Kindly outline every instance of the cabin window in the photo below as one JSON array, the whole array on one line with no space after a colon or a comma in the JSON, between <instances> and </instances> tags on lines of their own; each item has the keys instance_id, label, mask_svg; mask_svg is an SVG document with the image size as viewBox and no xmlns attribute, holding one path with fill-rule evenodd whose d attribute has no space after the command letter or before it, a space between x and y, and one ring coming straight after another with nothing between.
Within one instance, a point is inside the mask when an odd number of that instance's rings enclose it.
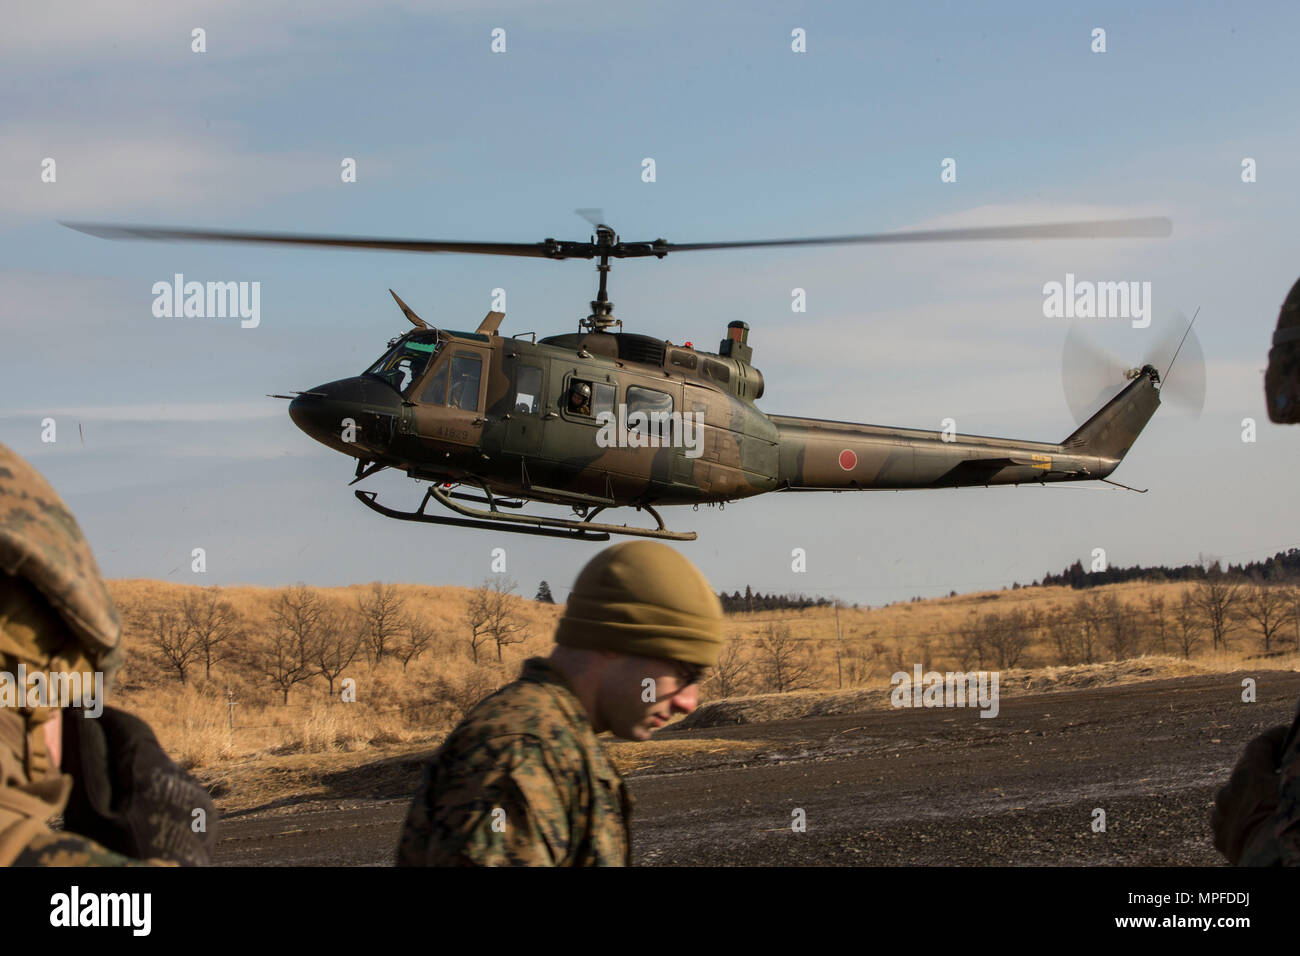
<instances>
[{"instance_id":1,"label":"cabin window","mask_svg":"<svg viewBox=\"0 0 1300 956\"><path fill-rule=\"evenodd\" d=\"M414 333L397 343L363 374L381 379L400 392L404 392L422 377L439 348L437 332Z\"/></svg>"},{"instance_id":2,"label":"cabin window","mask_svg":"<svg viewBox=\"0 0 1300 956\"><path fill-rule=\"evenodd\" d=\"M437 369L419 397L419 401L424 404L437 405L445 405L447 388L449 363L443 362Z\"/></svg>"},{"instance_id":3,"label":"cabin window","mask_svg":"<svg viewBox=\"0 0 1300 956\"><path fill-rule=\"evenodd\" d=\"M627 419L630 430L636 430L645 436L665 442L671 441L671 416L673 409L672 397L665 393L637 386L629 386L627 390Z\"/></svg>"},{"instance_id":4,"label":"cabin window","mask_svg":"<svg viewBox=\"0 0 1300 956\"><path fill-rule=\"evenodd\" d=\"M535 367L522 365L517 368L516 379L516 396L514 404L515 413L528 414L537 414L539 405L542 377L542 370Z\"/></svg>"},{"instance_id":5,"label":"cabin window","mask_svg":"<svg viewBox=\"0 0 1300 956\"><path fill-rule=\"evenodd\" d=\"M599 383L593 383L593 396L592 411L595 416L605 413L614 414L614 408L616 393L616 388L613 384Z\"/></svg>"},{"instance_id":6,"label":"cabin window","mask_svg":"<svg viewBox=\"0 0 1300 956\"><path fill-rule=\"evenodd\" d=\"M451 364L451 377L448 404L453 407L468 411L477 411L481 373L481 359L476 355L460 353L453 356Z\"/></svg>"}]
</instances>

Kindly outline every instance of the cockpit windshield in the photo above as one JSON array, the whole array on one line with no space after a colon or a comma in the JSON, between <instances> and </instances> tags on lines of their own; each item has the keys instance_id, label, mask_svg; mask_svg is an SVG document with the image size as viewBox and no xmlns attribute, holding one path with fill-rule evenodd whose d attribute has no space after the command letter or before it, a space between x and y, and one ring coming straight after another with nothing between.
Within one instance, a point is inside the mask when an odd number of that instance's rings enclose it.
<instances>
[{"instance_id":1,"label":"cockpit windshield","mask_svg":"<svg viewBox=\"0 0 1300 956\"><path fill-rule=\"evenodd\" d=\"M413 335L395 345L363 374L381 379L400 393L404 393L422 376L439 349L439 343L435 332Z\"/></svg>"}]
</instances>

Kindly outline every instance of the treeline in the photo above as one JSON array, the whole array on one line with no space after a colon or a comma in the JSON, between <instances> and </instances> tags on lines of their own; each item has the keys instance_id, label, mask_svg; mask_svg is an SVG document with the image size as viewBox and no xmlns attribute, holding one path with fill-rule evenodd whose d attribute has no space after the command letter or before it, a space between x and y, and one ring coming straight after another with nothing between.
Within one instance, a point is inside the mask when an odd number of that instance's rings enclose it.
<instances>
[{"instance_id":1,"label":"treeline","mask_svg":"<svg viewBox=\"0 0 1300 956\"><path fill-rule=\"evenodd\" d=\"M431 619L411 605L400 587L376 581L348 600L301 584L269 592L265 598L239 608L216 586L191 590L175 601L123 602L121 608L127 627L144 644L132 661L154 668L158 677L169 677L180 685L214 684L218 669L223 680L272 689L283 705L289 702L290 692L300 685L315 684L330 698L336 697L341 681L363 665L369 672L389 661L399 663L402 673L428 652L445 663L457 647L469 659L473 672L482 664L503 665L503 648L525 642L530 630L513 581L498 575L469 593L460 615L449 624ZM470 672L466 693L482 696L494 689L482 674ZM436 696L447 688L431 688Z\"/></svg>"},{"instance_id":2,"label":"treeline","mask_svg":"<svg viewBox=\"0 0 1300 956\"><path fill-rule=\"evenodd\" d=\"M1130 567L1109 567L1105 570L1097 571L1086 569L1081 561L1076 561L1059 574L1048 574L1031 586L1067 586L1077 589L1134 581L1163 582L1199 582L1221 575L1240 581L1250 581L1260 583L1286 583L1300 581L1300 548L1292 548L1264 560L1235 565L1230 563L1225 571L1217 560L1169 568L1164 566L1146 567L1138 565Z\"/></svg>"},{"instance_id":3,"label":"treeline","mask_svg":"<svg viewBox=\"0 0 1300 956\"><path fill-rule=\"evenodd\" d=\"M1022 655L1033 644L1048 648L1047 660L1056 665L1089 664L1109 660L1123 660L1145 654L1176 654L1186 659L1207 646L1214 651L1261 651L1266 655L1285 650L1300 650L1300 588L1271 582L1247 583L1223 573L1192 583L1170 598L1152 594L1140 603L1125 603L1115 594L1087 594L1068 606L1052 605L1044 610L1012 609L1002 613L973 614L969 625L954 632L955 650L963 665L1010 667L1025 664Z\"/></svg>"},{"instance_id":4,"label":"treeline","mask_svg":"<svg viewBox=\"0 0 1300 956\"><path fill-rule=\"evenodd\" d=\"M1266 656L1300 651L1300 586L1242 582L1223 575L1186 585L1172 594L1149 593L1139 600L1124 600L1116 593L1090 592L1039 608L1012 605L1005 610L972 610L964 622L935 633L921 631L885 633L858 620L848 625L842 638L828 621L819 635L794 636L786 623L768 622L756 635L731 634L706 684L711 698L776 693L817 688L852 688L899 672L910 673L917 663L927 672L941 662L958 665L963 671L1095 664L1152 655L1192 658L1206 652L1261 653Z\"/></svg>"},{"instance_id":5,"label":"treeline","mask_svg":"<svg viewBox=\"0 0 1300 956\"><path fill-rule=\"evenodd\" d=\"M833 600L823 597L812 598L801 594L765 594L753 592L751 587L747 585L743 594L737 591L729 595L724 591L717 594L725 613L742 613L760 611L800 609L829 606L834 603Z\"/></svg>"},{"instance_id":6,"label":"treeline","mask_svg":"<svg viewBox=\"0 0 1300 956\"><path fill-rule=\"evenodd\" d=\"M272 685L286 704L293 687L320 677L333 697L339 677L355 663L364 660L373 666L389 658L400 661L404 670L440 638L436 628L405 609L405 600L392 585L374 583L351 604L327 597L314 588L298 585L273 592L268 603L252 614L238 608L215 587L190 590L177 603L156 601L121 608L128 628L144 639L157 664L183 686L198 676L210 682L217 667Z\"/></svg>"}]
</instances>

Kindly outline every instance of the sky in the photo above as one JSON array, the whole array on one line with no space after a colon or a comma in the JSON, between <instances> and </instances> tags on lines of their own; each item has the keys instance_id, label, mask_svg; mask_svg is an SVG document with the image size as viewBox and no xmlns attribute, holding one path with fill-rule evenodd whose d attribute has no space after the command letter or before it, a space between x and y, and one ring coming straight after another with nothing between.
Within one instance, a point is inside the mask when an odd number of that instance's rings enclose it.
<instances>
[{"instance_id":1,"label":"sky","mask_svg":"<svg viewBox=\"0 0 1300 956\"><path fill-rule=\"evenodd\" d=\"M1113 477L1146 495L1096 485L763 496L717 508L666 508L668 526L700 535L678 546L720 590L799 592L866 604L1023 584L1103 550L1112 565L1254 560L1300 544L1300 517L1290 500L1300 459L1300 433L1267 422L1261 380L1280 303L1300 271L1294 243L1300 151L1292 51L1300 9L1285 3L865 4L841 3L232 3L16 4L0 39L0 439L40 468L76 513L107 576L203 584L336 585L377 580L474 586L489 577L496 548L526 596L545 578L559 599L601 545L387 521L352 498L352 463L294 428L283 401L267 397L360 373L408 325L387 294L390 287L433 325L472 329L505 289L505 334L572 332L596 289L592 262L153 242L109 242L61 227L64 220L469 240L586 239L592 230L573 210L596 206L625 240L714 241L1136 216L1168 216L1169 239L1003 242L702 252L615 263L609 290L625 329L713 349L731 320L744 318L766 387L763 412L935 429L951 416L960 432L1058 442L1076 428L1062 388L1062 351L1071 320L1044 316L1044 284L1078 280L1150 282L1156 327L1196 313L1208 384L1199 417L1166 402ZM180 272L187 280L260 282L260 320L155 317L153 285ZM1138 365L1155 332L1095 318L1082 331ZM365 483L393 506L414 506L423 488L388 472ZM342 182L343 159L356 160L356 182ZM806 290L807 311L792 312L794 288ZM793 549L806 550L806 571L792 570ZM205 549L206 570L193 571L192 549Z\"/></svg>"}]
</instances>

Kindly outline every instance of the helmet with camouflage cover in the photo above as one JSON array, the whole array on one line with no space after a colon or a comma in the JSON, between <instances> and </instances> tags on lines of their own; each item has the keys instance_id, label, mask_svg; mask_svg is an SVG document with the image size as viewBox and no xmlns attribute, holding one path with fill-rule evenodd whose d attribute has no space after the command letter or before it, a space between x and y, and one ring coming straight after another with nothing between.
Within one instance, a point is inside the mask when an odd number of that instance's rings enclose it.
<instances>
[{"instance_id":1,"label":"helmet with camouflage cover","mask_svg":"<svg viewBox=\"0 0 1300 956\"><path fill-rule=\"evenodd\" d=\"M1269 362L1265 378L1267 409L1270 419L1276 423L1300 423L1300 279L1292 287L1281 309L1269 356Z\"/></svg>"},{"instance_id":2,"label":"helmet with camouflage cover","mask_svg":"<svg viewBox=\"0 0 1300 956\"><path fill-rule=\"evenodd\" d=\"M44 821L65 810L75 780L60 771L59 737L61 708L71 702L59 697L32 698L27 681L33 672L74 674L97 670L96 695L120 665L121 622L78 524L57 493L39 473L9 448L0 444L0 663L8 691L0 697L0 861L0 865L10 865L34 842L51 835ZM64 862L89 862L85 855L63 855Z\"/></svg>"},{"instance_id":3,"label":"helmet with camouflage cover","mask_svg":"<svg viewBox=\"0 0 1300 956\"><path fill-rule=\"evenodd\" d=\"M77 522L57 493L36 470L9 448L0 443L0 573L0 596L6 606L22 606L27 620L38 620L46 609L32 606L28 595L39 595L67 629L61 636L63 645L74 641L80 648L67 647L64 656L79 650L108 681L121 664L121 626L117 611ZM42 627L5 627L9 615L0 624L0 652L41 666L51 657L50 635L38 635Z\"/></svg>"}]
</instances>

